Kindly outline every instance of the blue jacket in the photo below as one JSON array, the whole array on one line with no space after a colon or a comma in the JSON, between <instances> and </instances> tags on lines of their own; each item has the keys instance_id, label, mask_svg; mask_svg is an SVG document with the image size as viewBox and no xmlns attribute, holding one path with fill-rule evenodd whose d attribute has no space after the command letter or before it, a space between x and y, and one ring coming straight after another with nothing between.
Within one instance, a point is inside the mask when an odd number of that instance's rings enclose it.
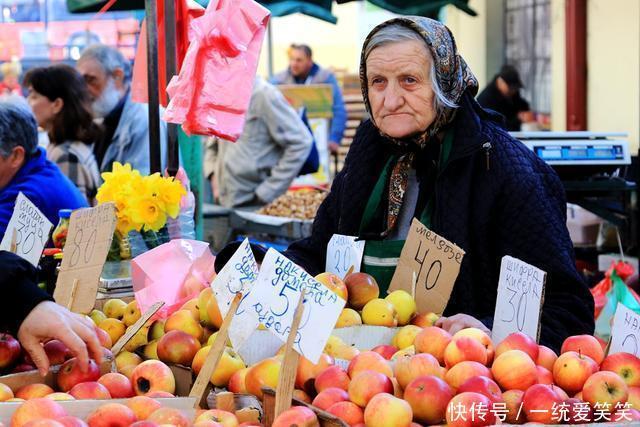
<instances>
[{"instance_id":1,"label":"blue jacket","mask_svg":"<svg viewBox=\"0 0 640 427\"><path fill-rule=\"evenodd\" d=\"M347 114L341 90L334 74L330 71L320 67L314 63L307 78L303 81L294 77L288 69L274 76L269 82L276 85L285 84L330 84L332 88L333 101L332 112L331 127L329 135L329 140L340 144L342 140L346 125L347 119Z\"/></svg>"},{"instance_id":2,"label":"blue jacket","mask_svg":"<svg viewBox=\"0 0 640 427\"><path fill-rule=\"evenodd\" d=\"M40 147L37 152L26 162L5 188L0 190L0 236L3 236L14 210L15 201L20 191L47 217L54 226L58 223L58 210L63 209L75 209L88 206L86 200L72 182L62 174L56 165L46 159L46 152Z\"/></svg>"},{"instance_id":3,"label":"blue jacket","mask_svg":"<svg viewBox=\"0 0 640 427\"><path fill-rule=\"evenodd\" d=\"M594 303L592 295L576 269L573 248L566 225L566 204L563 186L554 171L530 150L506 132L495 115L482 109L467 92L461 100L453 126L455 130L453 146L447 163L437 177L434 193L435 204L431 227L437 233L465 250L461 268L444 314L466 313L479 319L491 329L495 307L501 258L506 254L515 257L548 272L541 320L541 343L558 351L566 336L594 333ZM311 237L291 244L286 254L312 275L324 270L327 244L334 233L357 236L365 206L375 184L389 157L397 148L384 140L369 120L359 127L342 170L335 178L330 192L316 214ZM418 168L427 169L427 165L417 164Z\"/></svg>"}]
</instances>

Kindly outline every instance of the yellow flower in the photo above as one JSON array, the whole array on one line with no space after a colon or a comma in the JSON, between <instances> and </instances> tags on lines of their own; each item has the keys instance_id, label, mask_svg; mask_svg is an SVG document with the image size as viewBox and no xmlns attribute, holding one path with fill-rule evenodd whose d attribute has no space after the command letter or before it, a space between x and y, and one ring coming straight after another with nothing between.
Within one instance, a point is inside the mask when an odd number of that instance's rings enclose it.
<instances>
[{"instance_id":1,"label":"yellow flower","mask_svg":"<svg viewBox=\"0 0 640 427\"><path fill-rule=\"evenodd\" d=\"M142 197L136 199L134 203L131 207L131 217L134 223L143 224L143 229L148 230L159 231L166 223L167 218L165 213L160 207L154 197Z\"/></svg>"},{"instance_id":2,"label":"yellow flower","mask_svg":"<svg viewBox=\"0 0 640 427\"><path fill-rule=\"evenodd\" d=\"M160 184L159 192L159 196L165 206L165 210L168 216L172 218L176 218L180 210L180 202L182 198L186 193L186 190L180 182L172 178L164 178Z\"/></svg>"}]
</instances>

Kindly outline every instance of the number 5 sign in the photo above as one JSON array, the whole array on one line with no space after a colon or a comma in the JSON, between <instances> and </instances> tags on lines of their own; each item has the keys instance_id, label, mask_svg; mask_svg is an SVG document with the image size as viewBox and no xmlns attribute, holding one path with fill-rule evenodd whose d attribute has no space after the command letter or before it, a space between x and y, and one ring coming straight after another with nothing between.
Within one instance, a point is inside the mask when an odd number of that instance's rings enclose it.
<instances>
[{"instance_id":1,"label":"number 5 sign","mask_svg":"<svg viewBox=\"0 0 640 427\"><path fill-rule=\"evenodd\" d=\"M115 206L111 202L93 208L76 210L72 213L67 237L64 249L64 255L57 281L54 296L55 301L75 312L84 313L90 312L94 306L101 273L110 248L116 223Z\"/></svg>"}]
</instances>

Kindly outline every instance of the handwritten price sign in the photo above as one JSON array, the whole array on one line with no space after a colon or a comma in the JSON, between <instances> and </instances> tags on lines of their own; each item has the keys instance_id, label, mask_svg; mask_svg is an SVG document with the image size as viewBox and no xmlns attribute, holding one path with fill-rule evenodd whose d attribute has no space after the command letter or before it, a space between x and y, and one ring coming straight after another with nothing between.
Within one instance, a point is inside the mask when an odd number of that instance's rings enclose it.
<instances>
[{"instance_id":1,"label":"handwritten price sign","mask_svg":"<svg viewBox=\"0 0 640 427\"><path fill-rule=\"evenodd\" d=\"M226 316L237 292L242 293L243 297L232 320L229 331L229 337L234 348L239 349L259 325L258 317L248 309L246 302L252 288L258 277L258 266L250 246L249 240L245 239L224 267L216 277L211 285L215 295L222 317Z\"/></svg>"},{"instance_id":2,"label":"handwritten price sign","mask_svg":"<svg viewBox=\"0 0 640 427\"><path fill-rule=\"evenodd\" d=\"M493 342L499 343L510 334L516 332L523 332L537 341L539 333L539 324L541 309L544 298L544 287L547 273L518 259L505 255L502 260L498 288L492 335Z\"/></svg>"},{"instance_id":3,"label":"handwritten price sign","mask_svg":"<svg viewBox=\"0 0 640 427\"><path fill-rule=\"evenodd\" d=\"M300 325L294 340L293 347L300 354L312 362L317 363L336 322L346 302L311 276L300 267L273 249L269 249L263 261L257 281L245 303L257 316L259 321L286 344L294 315L302 290L305 289L304 309Z\"/></svg>"},{"instance_id":4,"label":"handwritten price sign","mask_svg":"<svg viewBox=\"0 0 640 427\"><path fill-rule=\"evenodd\" d=\"M334 273L343 279L348 272L359 272L364 251L365 241L356 241L356 237L336 234L334 234L330 240L327 249L326 266L325 271Z\"/></svg>"},{"instance_id":5,"label":"handwritten price sign","mask_svg":"<svg viewBox=\"0 0 640 427\"><path fill-rule=\"evenodd\" d=\"M92 310L94 305L100 277L111 243L116 224L115 205L111 203L92 208L75 210L71 216L68 234L64 249L64 254L53 298L60 304L75 312L87 313Z\"/></svg>"},{"instance_id":6,"label":"handwritten price sign","mask_svg":"<svg viewBox=\"0 0 640 427\"><path fill-rule=\"evenodd\" d=\"M629 309L621 303L618 303L614 317L611 333L611 341L609 350L609 354L624 352L630 353L640 357L640 315Z\"/></svg>"},{"instance_id":7,"label":"handwritten price sign","mask_svg":"<svg viewBox=\"0 0 640 427\"><path fill-rule=\"evenodd\" d=\"M49 238L49 233L53 225L48 220L36 206L20 191L16 200L13 213L6 230L0 245L0 250L11 251L11 241L15 229L15 254L30 262L34 266L38 265L43 250Z\"/></svg>"}]
</instances>

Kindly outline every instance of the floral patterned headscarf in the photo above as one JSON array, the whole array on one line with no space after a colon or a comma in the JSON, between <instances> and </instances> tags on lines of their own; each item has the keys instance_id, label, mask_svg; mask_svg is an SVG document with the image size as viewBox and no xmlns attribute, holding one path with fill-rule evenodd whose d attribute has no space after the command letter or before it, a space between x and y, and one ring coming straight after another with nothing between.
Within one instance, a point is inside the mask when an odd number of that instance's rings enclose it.
<instances>
[{"instance_id":1,"label":"floral patterned headscarf","mask_svg":"<svg viewBox=\"0 0 640 427\"><path fill-rule=\"evenodd\" d=\"M368 95L365 54L373 36L383 28L394 25L404 26L416 32L424 41L431 55L431 60L435 63L436 78L443 94L449 101L458 104L464 92L468 90L474 96L478 90L478 82L464 60L458 53L453 35L447 27L438 21L423 17L402 17L389 20L379 25L370 32L364 43L361 54L360 73L361 87L366 108L371 117L372 123L376 125L372 113ZM439 111L431 125L420 134L404 138L392 138L382 133L380 134L398 146L411 148L407 153L399 157L391 172L389 186L389 203L385 236L395 227L401 208L408 181L408 174L415 157L415 148L423 149L432 137L436 136L443 128L453 120L455 113L455 108L446 107Z\"/></svg>"}]
</instances>

